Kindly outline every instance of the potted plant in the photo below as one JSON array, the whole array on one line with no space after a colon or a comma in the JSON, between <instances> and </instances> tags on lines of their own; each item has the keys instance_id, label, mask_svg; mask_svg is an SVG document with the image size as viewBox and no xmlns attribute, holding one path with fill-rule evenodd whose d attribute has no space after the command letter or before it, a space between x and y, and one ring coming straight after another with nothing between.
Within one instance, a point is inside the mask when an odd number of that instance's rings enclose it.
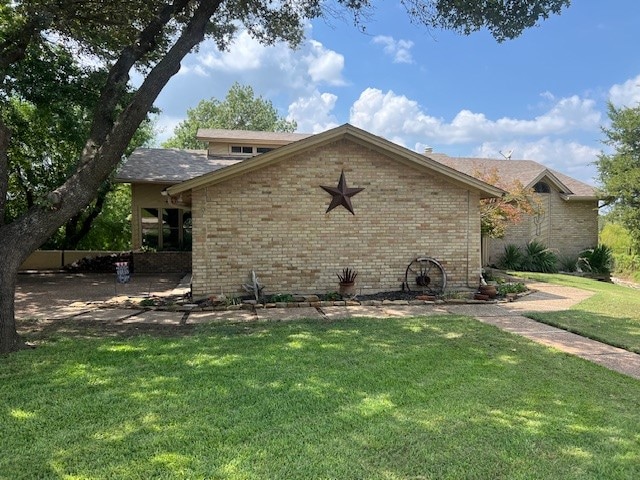
<instances>
[{"instance_id":1,"label":"potted plant","mask_svg":"<svg viewBox=\"0 0 640 480\"><path fill-rule=\"evenodd\" d=\"M340 295L345 296L351 296L355 295L355 280L358 274L354 269L348 268L343 268L342 273L338 273L337 275L339 279L339 291Z\"/></svg>"}]
</instances>

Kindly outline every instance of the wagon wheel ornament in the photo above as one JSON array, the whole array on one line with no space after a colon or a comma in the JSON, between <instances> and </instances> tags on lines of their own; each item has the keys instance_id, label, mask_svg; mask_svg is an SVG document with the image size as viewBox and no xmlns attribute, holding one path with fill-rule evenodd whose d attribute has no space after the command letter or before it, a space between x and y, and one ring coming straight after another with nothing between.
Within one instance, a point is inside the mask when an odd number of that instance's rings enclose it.
<instances>
[{"instance_id":1,"label":"wagon wheel ornament","mask_svg":"<svg viewBox=\"0 0 640 480\"><path fill-rule=\"evenodd\" d=\"M427 293L438 295L444 293L447 281L446 273L442 265L436 259L429 257L417 257L408 266L405 272L404 287L409 291L420 291Z\"/></svg>"}]
</instances>

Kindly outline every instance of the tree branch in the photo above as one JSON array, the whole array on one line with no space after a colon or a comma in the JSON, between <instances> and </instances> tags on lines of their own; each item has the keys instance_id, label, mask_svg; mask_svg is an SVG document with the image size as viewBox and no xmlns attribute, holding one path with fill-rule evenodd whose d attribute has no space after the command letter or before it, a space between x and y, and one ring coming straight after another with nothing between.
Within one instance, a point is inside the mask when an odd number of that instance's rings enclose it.
<instances>
[{"instance_id":1,"label":"tree branch","mask_svg":"<svg viewBox=\"0 0 640 480\"><path fill-rule=\"evenodd\" d=\"M126 92L126 87L129 80L129 72L134 65L157 47L161 36L164 30L173 17L184 10L189 5L189 0L176 0L172 3L167 3L153 20L149 23L132 44L123 49L118 59L111 68L107 79L98 102L98 106L95 112L90 134L82 154L82 159L91 158L93 151L102 144L113 124L115 110L122 97Z\"/></svg>"}]
</instances>

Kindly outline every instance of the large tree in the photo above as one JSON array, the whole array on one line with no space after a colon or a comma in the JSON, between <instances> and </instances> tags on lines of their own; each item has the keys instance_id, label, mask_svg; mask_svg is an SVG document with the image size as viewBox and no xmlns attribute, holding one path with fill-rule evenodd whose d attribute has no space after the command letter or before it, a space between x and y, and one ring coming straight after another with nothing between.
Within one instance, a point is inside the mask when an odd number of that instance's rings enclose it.
<instances>
[{"instance_id":1,"label":"large tree","mask_svg":"<svg viewBox=\"0 0 640 480\"><path fill-rule=\"evenodd\" d=\"M4 123L12 132L12 140L8 152L8 187L4 222L10 222L31 208L52 190L58 187L76 167L90 127L90 117L100 95L100 86L104 80L105 72L100 69L83 66L68 50L59 45L42 43L30 46L23 61L14 63L6 70L11 80L5 91L8 95L0 114ZM92 227L94 220L98 219L113 187L111 181L107 179L100 188L95 199L86 207L73 216L49 238L44 248L74 249ZM134 136L128 150L146 143L154 136L150 121L145 121Z\"/></svg>"},{"instance_id":2,"label":"large tree","mask_svg":"<svg viewBox=\"0 0 640 480\"><path fill-rule=\"evenodd\" d=\"M25 62L31 49L39 45L55 44L101 68L105 74L99 86L100 94L91 113L84 146L74 169L66 174L61 183L37 200L32 207L9 222L4 222L7 199L9 154L12 142L12 127L0 118L0 353L14 351L22 346L14 320L14 300L17 272L21 263L62 225L93 200L102 184L116 167L138 127L146 117L159 93L173 75L178 72L182 58L207 37L213 38L221 49L228 47L238 29L243 28L266 45L283 39L294 46L302 40L304 23L329 11L333 14L341 7L358 21L371 4L368 0L284 0L277 2L258 0L235 1L229 0L63 0L0 0L0 103L3 110L14 94L11 70ZM568 5L570 0L466 0L400 0L414 20L428 27L453 29L466 34L486 27L498 41L515 37L525 29ZM133 70L143 73L144 79L135 93L126 99L130 77Z\"/></svg>"},{"instance_id":3,"label":"large tree","mask_svg":"<svg viewBox=\"0 0 640 480\"><path fill-rule=\"evenodd\" d=\"M612 153L602 153L597 160L598 172L605 204L612 208L610 216L624 225L632 237L635 252L640 250L640 106L617 108L610 103L608 112L611 123L610 127L602 129L606 136L604 143L612 148Z\"/></svg>"},{"instance_id":4,"label":"large tree","mask_svg":"<svg viewBox=\"0 0 640 480\"><path fill-rule=\"evenodd\" d=\"M223 102L214 98L200 101L196 107L187 111L187 118L174 129L173 136L162 145L166 148L183 148L200 149L205 148L205 143L197 140L196 136L198 128L212 128L283 132L294 132L297 126L296 122L287 120L279 116L271 101L263 99L260 95L257 99L251 86L243 86L236 82L232 85Z\"/></svg>"}]
</instances>

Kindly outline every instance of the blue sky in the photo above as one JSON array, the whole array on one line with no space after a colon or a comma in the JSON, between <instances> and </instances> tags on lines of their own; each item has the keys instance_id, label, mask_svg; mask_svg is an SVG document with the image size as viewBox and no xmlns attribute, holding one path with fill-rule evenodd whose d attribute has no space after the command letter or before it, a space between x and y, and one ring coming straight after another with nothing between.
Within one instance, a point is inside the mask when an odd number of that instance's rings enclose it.
<instances>
[{"instance_id":1,"label":"blue sky","mask_svg":"<svg viewBox=\"0 0 640 480\"><path fill-rule=\"evenodd\" d=\"M184 59L181 70L164 89L156 103L163 113L158 117L159 143L171 135L173 127L202 99L223 98L234 81L252 86L256 94L273 102L281 115L297 121L299 132L319 132L347 122L419 152L428 146L447 155L501 158L500 152L513 151L512 159L531 159L592 184L597 171L593 163L603 148L601 128L607 124L607 102L635 107L640 101L640 3L636 0L577 0L559 16L548 19L516 39L499 44L484 31L467 36L412 25L398 1L375 2L377 7L366 24L366 34L357 30L348 19L317 20L307 26L307 40L295 51L282 44L264 48L242 31L228 52L219 52L210 41Z\"/></svg>"}]
</instances>

